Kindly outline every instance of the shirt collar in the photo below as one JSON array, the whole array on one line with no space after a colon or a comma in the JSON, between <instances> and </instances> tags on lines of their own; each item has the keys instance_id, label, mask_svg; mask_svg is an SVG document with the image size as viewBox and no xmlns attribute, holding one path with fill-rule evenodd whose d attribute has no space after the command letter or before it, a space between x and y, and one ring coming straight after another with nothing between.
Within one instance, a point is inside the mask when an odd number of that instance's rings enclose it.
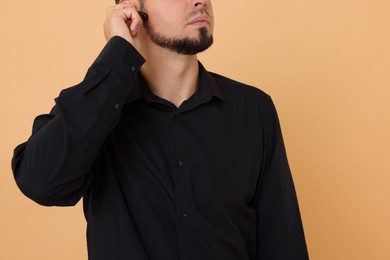
<instances>
[{"instance_id":1,"label":"shirt collar","mask_svg":"<svg viewBox=\"0 0 390 260\"><path fill-rule=\"evenodd\" d=\"M222 91L221 87L218 84L214 78L204 67L199 61L199 73L198 88L196 92L190 99L196 99L200 102L203 103L210 100L212 97L216 97L226 102L226 98ZM157 96L152 93L146 83L143 77L139 74L135 84L128 96L125 103L129 103L140 99L144 99L149 102L156 102L161 99Z\"/></svg>"},{"instance_id":2,"label":"shirt collar","mask_svg":"<svg viewBox=\"0 0 390 260\"><path fill-rule=\"evenodd\" d=\"M212 97L213 96L214 96L224 101L226 101L225 95L223 93L221 88L217 83L215 79L204 67L200 62L198 62L199 66L199 86L198 90L199 94Z\"/></svg>"}]
</instances>

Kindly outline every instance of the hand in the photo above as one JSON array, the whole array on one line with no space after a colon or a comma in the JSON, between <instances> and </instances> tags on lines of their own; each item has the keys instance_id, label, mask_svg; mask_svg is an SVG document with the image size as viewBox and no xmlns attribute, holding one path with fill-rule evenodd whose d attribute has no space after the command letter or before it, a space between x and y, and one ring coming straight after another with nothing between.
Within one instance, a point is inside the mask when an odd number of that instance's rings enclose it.
<instances>
[{"instance_id":1,"label":"hand","mask_svg":"<svg viewBox=\"0 0 390 260\"><path fill-rule=\"evenodd\" d=\"M138 13L137 7L135 4L125 0L118 4L108 8L106 14L106 18L103 25L105 37L107 41L114 36L119 36L125 39L137 49L139 50L140 44L138 39L137 41L137 35L142 27L143 23L142 19Z\"/></svg>"}]
</instances>

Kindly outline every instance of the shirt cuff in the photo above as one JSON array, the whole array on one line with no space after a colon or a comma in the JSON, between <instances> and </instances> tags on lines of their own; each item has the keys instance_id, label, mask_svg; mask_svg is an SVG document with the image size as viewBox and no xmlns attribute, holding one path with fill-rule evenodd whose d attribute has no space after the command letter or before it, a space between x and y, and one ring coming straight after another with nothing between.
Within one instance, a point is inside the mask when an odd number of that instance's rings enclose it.
<instances>
[{"instance_id":1,"label":"shirt cuff","mask_svg":"<svg viewBox=\"0 0 390 260\"><path fill-rule=\"evenodd\" d=\"M114 71L118 73L121 77L129 83L133 81L137 76L141 67L145 62L145 60L141 54L136 50L134 46L120 36L113 36L107 43L97 58L94 63L102 63L106 65Z\"/></svg>"}]
</instances>

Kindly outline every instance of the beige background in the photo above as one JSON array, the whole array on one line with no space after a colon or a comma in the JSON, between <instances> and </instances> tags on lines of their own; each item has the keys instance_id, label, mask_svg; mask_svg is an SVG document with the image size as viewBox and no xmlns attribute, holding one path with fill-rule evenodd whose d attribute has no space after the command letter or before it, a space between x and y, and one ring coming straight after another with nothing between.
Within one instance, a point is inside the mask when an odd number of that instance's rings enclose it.
<instances>
[{"instance_id":1,"label":"beige background","mask_svg":"<svg viewBox=\"0 0 390 260\"><path fill-rule=\"evenodd\" d=\"M199 57L208 69L261 88L272 96L278 109L300 205L310 255L313 260L390 260L390 168L389 164L390 130L390 4L388 0L310 0L253 0L237 2L214 0L216 21L215 46ZM1 3L0 93L0 260L39 260L86 259L85 226L81 203L72 208L47 208L35 204L20 193L15 184L9 167L13 148L28 138L35 115L48 112L60 90L80 82L88 68L105 44L102 28L106 7L115 2L110 0L56 1L11 1Z\"/></svg>"}]
</instances>

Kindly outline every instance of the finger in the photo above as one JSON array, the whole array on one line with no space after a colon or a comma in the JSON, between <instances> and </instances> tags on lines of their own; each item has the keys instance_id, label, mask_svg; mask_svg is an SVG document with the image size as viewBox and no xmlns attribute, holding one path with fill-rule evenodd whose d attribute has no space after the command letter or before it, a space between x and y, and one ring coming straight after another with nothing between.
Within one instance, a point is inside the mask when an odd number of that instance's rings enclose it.
<instances>
[{"instance_id":1,"label":"finger","mask_svg":"<svg viewBox=\"0 0 390 260\"><path fill-rule=\"evenodd\" d=\"M111 16L120 16L126 23L129 29L132 33L132 34L137 32L142 25L143 23L142 19L139 14L136 8L132 5L119 5L115 7L115 9L111 11Z\"/></svg>"},{"instance_id":2,"label":"finger","mask_svg":"<svg viewBox=\"0 0 390 260\"><path fill-rule=\"evenodd\" d=\"M138 7L136 3L133 3L128 0L123 0L125 1L120 1L120 3L115 5L115 7L116 5L118 9L128 8L128 6L135 7L133 8L138 9Z\"/></svg>"},{"instance_id":3,"label":"finger","mask_svg":"<svg viewBox=\"0 0 390 260\"><path fill-rule=\"evenodd\" d=\"M126 6L132 5L128 2L125 2L124 0L124 2L117 4L111 6L107 8L107 11L110 12L120 10L126 8Z\"/></svg>"},{"instance_id":4,"label":"finger","mask_svg":"<svg viewBox=\"0 0 390 260\"><path fill-rule=\"evenodd\" d=\"M130 30L132 33L137 34L139 30L143 24L143 20L142 19L136 10L135 14L133 11L132 14L131 21Z\"/></svg>"},{"instance_id":5,"label":"finger","mask_svg":"<svg viewBox=\"0 0 390 260\"><path fill-rule=\"evenodd\" d=\"M130 4L122 4L122 5L118 7L118 11L126 17L126 23L133 37L136 35L143 24L143 21L137 9L134 5Z\"/></svg>"},{"instance_id":6,"label":"finger","mask_svg":"<svg viewBox=\"0 0 390 260\"><path fill-rule=\"evenodd\" d=\"M119 4L113 6L114 10L121 10L129 8L133 8L137 9L137 7L135 5L128 2L123 2Z\"/></svg>"}]
</instances>

